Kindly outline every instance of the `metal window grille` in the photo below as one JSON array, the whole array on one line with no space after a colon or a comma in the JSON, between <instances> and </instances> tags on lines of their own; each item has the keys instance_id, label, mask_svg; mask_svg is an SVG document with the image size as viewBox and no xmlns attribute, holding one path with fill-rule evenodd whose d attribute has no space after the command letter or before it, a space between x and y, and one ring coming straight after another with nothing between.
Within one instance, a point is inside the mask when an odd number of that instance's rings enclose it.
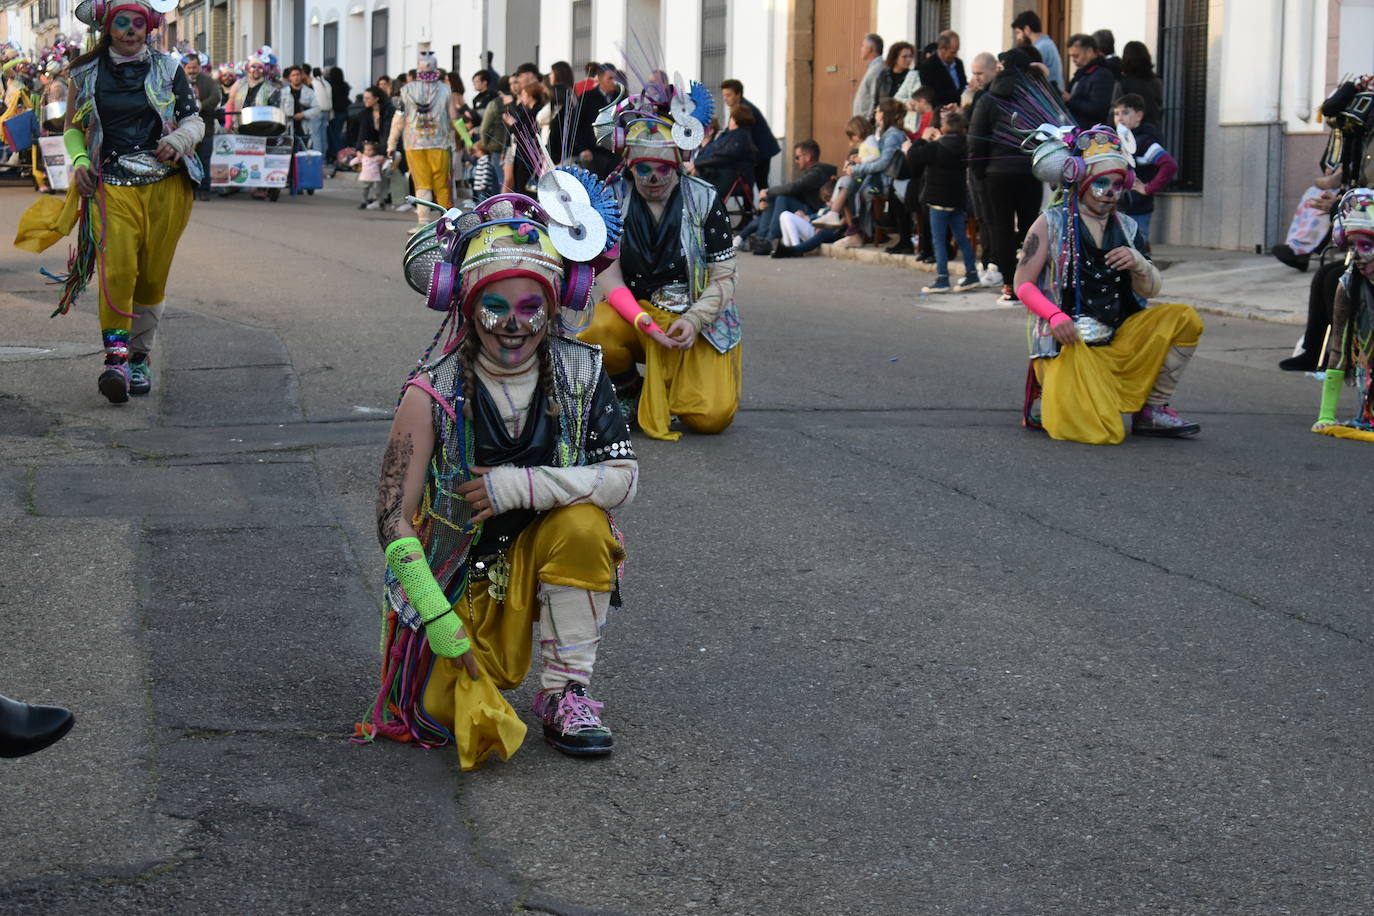
<instances>
[{"instance_id":1,"label":"metal window grille","mask_svg":"<svg viewBox=\"0 0 1374 916\"><path fill-rule=\"evenodd\" d=\"M380 9L372 14L371 82L374 86L379 76L386 75L387 60L388 20L388 12Z\"/></svg>"},{"instance_id":2,"label":"metal window grille","mask_svg":"<svg viewBox=\"0 0 1374 916\"><path fill-rule=\"evenodd\" d=\"M322 67L326 68L338 65L338 32L339 26L337 22L325 23L322 30Z\"/></svg>"},{"instance_id":3,"label":"metal window grille","mask_svg":"<svg viewBox=\"0 0 1374 916\"><path fill-rule=\"evenodd\" d=\"M1163 86L1163 106L1160 127L1166 147L1179 164L1179 172L1172 186L1180 190L1201 191L1203 179L1207 91L1207 62L1208 0L1161 0L1158 70Z\"/></svg>"},{"instance_id":4,"label":"metal window grille","mask_svg":"<svg viewBox=\"0 0 1374 916\"><path fill-rule=\"evenodd\" d=\"M572 26L571 47L572 63L575 71L592 60L592 0L575 0L572 6Z\"/></svg>"},{"instance_id":5,"label":"metal window grille","mask_svg":"<svg viewBox=\"0 0 1374 916\"><path fill-rule=\"evenodd\" d=\"M701 82L714 93L718 91L721 82L726 78L725 67L727 48L728 0L702 0L702 20Z\"/></svg>"},{"instance_id":6,"label":"metal window grille","mask_svg":"<svg viewBox=\"0 0 1374 916\"><path fill-rule=\"evenodd\" d=\"M939 34L950 27L951 19L951 0L920 0L917 15L914 44L918 50L928 44L935 42Z\"/></svg>"}]
</instances>

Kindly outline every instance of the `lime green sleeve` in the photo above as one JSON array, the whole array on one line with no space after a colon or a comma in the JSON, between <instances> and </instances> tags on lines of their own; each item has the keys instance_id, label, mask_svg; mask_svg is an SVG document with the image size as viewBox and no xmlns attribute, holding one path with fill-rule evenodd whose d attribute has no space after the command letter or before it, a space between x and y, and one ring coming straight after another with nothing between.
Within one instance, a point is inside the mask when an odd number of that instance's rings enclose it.
<instances>
[{"instance_id":1,"label":"lime green sleeve","mask_svg":"<svg viewBox=\"0 0 1374 916\"><path fill-rule=\"evenodd\" d=\"M1329 369L1325 371L1319 415L1316 423L1336 423L1335 413L1338 405L1339 395L1346 374L1344 370Z\"/></svg>"},{"instance_id":2,"label":"lime green sleeve","mask_svg":"<svg viewBox=\"0 0 1374 916\"><path fill-rule=\"evenodd\" d=\"M73 127L64 131L64 144L73 167L81 164L80 160L85 160L85 164L90 165L90 158L85 143L85 134L83 130Z\"/></svg>"},{"instance_id":3,"label":"lime green sleeve","mask_svg":"<svg viewBox=\"0 0 1374 916\"><path fill-rule=\"evenodd\" d=\"M425 625L426 636L431 649L436 656L451 658L460 656L470 650L470 641L465 638L459 639L456 634L462 628L462 621L454 612L430 570L422 545L417 538L408 537L395 540L388 545L385 552L388 565L401 584L410 603L419 613Z\"/></svg>"}]
</instances>

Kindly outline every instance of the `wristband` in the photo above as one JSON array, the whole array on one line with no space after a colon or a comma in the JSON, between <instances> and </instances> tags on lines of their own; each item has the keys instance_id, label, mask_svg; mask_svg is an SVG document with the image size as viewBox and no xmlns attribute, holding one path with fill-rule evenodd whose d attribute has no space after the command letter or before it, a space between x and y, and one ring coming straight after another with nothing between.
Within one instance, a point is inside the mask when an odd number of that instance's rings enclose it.
<instances>
[{"instance_id":1,"label":"wristband","mask_svg":"<svg viewBox=\"0 0 1374 916\"><path fill-rule=\"evenodd\" d=\"M412 536L395 540L388 545L385 552L388 565L402 586L407 598L426 624L444 615L451 607L430 570L421 542Z\"/></svg>"},{"instance_id":2,"label":"wristband","mask_svg":"<svg viewBox=\"0 0 1374 916\"><path fill-rule=\"evenodd\" d=\"M1054 305L1034 283L1027 281L1015 290L1019 299L1029 311L1041 318L1048 320L1053 327L1063 320L1069 320L1069 316L1061 310L1058 306Z\"/></svg>"},{"instance_id":3,"label":"wristband","mask_svg":"<svg viewBox=\"0 0 1374 916\"><path fill-rule=\"evenodd\" d=\"M1324 377L1319 415L1316 423L1337 423L1335 415L1338 404L1340 390L1346 375L1345 370L1327 369Z\"/></svg>"},{"instance_id":4,"label":"wristband","mask_svg":"<svg viewBox=\"0 0 1374 916\"><path fill-rule=\"evenodd\" d=\"M640 305L633 293L625 286L619 286L608 295L607 300L614 310L626 321L641 331L645 331L648 326L653 324L653 318ZM647 321L647 325L641 321L641 317Z\"/></svg>"}]
</instances>

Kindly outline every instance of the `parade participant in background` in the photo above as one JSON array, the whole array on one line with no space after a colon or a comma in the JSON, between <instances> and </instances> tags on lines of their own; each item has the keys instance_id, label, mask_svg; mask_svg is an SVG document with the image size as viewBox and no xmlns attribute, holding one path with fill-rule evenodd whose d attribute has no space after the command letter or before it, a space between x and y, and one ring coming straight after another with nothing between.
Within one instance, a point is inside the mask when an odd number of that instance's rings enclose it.
<instances>
[{"instance_id":1,"label":"parade participant in background","mask_svg":"<svg viewBox=\"0 0 1374 916\"><path fill-rule=\"evenodd\" d=\"M607 512L631 501L636 491L638 468L629 432L597 349L570 337L589 305L593 266L615 244L618 227L616 201L594 175L549 169L540 176L540 203L523 195L499 194L453 220L442 218L415 238L407 250L407 279L436 309L447 310L450 336L442 357L423 366L406 384L387 444L377 502L378 536L387 556L387 615L382 685L369 720L357 727L363 741L380 736L432 746L455 742L462 769L476 768L493 750L506 760L521 744L526 728L499 691L520 685L530 666L531 632L536 618L543 666L534 706L546 741L567 754L595 756L612 751L613 735L600 719L601 704L587 694L606 617L618 600L618 567L625 553Z\"/></svg>"},{"instance_id":2,"label":"parade participant in background","mask_svg":"<svg viewBox=\"0 0 1374 916\"><path fill-rule=\"evenodd\" d=\"M189 218L193 188L203 173L194 151L205 129L189 82L176 56L151 50L149 38L176 0L136 0L107 4L84 0L76 9L77 17L100 32L94 48L71 65L72 97L67 113L66 147L72 162L72 183L64 203L48 196L39 200L22 216L15 245L29 251L43 251L76 227L79 235L57 313L68 311L94 274L99 274L99 312L106 359L97 383L101 393L114 404L151 389L150 355L163 308L167 278L176 246Z\"/></svg>"},{"instance_id":3,"label":"parade participant in background","mask_svg":"<svg viewBox=\"0 0 1374 916\"><path fill-rule=\"evenodd\" d=\"M219 84L205 69L209 63L208 55L190 48L181 55L182 65L193 90L205 128L205 133L197 147L197 154L205 171L197 191L197 199L207 201L210 197L210 180L208 167L212 151L217 111L222 107L223 95Z\"/></svg>"},{"instance_id":4,"label":"parade participant in background","mask_svg":"<svg viewBox=\"0 0 1374 916\"><path fill-rule=\"evenodd\" d=\"M689 90L655 81L640 92L604 109L595 121L598 141L621 156L631 177L620 185L622 216L625 226L618 260L597 280L604 297L582 339L599 344L618 392L647 436L672 441L682 434L669 428L673 416L697 433L720 433L729 426L738 408L741 389L741 329L735 302L735 256L729 224L715 189L706 181L682 174L682 158L698 147L713 108L709 91L695 82ZM635 364L646 364L642 379Z\"/></svg>"},{"instance_id":5,"label":"parade participant in background","mask_svg":"<svg viewBox=\"0 0 1374 916\"><path fill-rule=\"evenodd\" d=\"M400 91L397 114L392 123L386 151L389 157L395 156L403 139L407 167L417 198L428 201L436 201L446 209L452 206L450 155L454 145L453 121L458 116L448 84L439 79L437 59L433 53L421 52L418 59L416 79L405 84ZM432 216L424 207L416 207L418 223L411 231L418 232Z\"/></svg>"},{"instance_id":6,"label":"parade participant in background","mask_svg":"<svg viewBox=\"0 0 1374 916\"><path fill-rule=\"evenodd\" d=\"M277 78L278 70L276 57L269 46L263 46L250 56L243 76L237 80L228 94L226 105L226 129L236 129L237 125L234 115L246 108L256 106L280 107L283 86Z\"/></svg>"},{"instance_id":7,"label":"parade participant in background","mask_svg":"<svg viewBox=\"0 0 1374 916\"><path fill-rule=\"evenodd\" d=\"M1037 142L1032 158L1034 174L1042 181L1061 186L1057 196L1029 229L1015 277L1017 295L1035 317L1031 340L1033 379L1028 380L1026 424L1036 426L1030 407L1037 384L1043 393L1040 423L1051 437L1095 444L1117 444L1125 438L1121 414L1133 413L1133 434L1180 437L1196 435L1201 427L1178 416L1168 405L1204 328L1194 308L1179 303L1144 307L1160 290L1160 273L1138 247L1135 221L1117 211L1117 203L1134 178L1130 135L1100 125L1079 131L1042 80L1022 79L1011 99L1020 123L1041 125L1026 142Z\"/></svg>"},{"instance_id":8,"label":"parade participant in background","mask_svg":"<svg viewBox=\"0 0 1374 916\"><path fill-rule=\"evenodd\" d=\"M0 115L0 131L4 122L25 115L36 108L36 99L34 82L35 68L32 62L11 46L5 46L10 58L0 64L0 73L4 80L4 107ZM31 159L32 178L37 189L42 190L46 187L46 180L42 168L42 156L35 137L33 146L26 150L15 150L10 161L17 166L22 156ZM4 140L4 134L0 132L0 140Z\"/></svg>"},{"instance_id":9,"label":"parade participant in background","mask_svg":"<svg viewBox=\"0 0 1374 916\"><path fill-rule=\"evenodd\" d=\"M1349 249L1349 266L1341 276L1334 297L1322 397L1319 416L1311 430L1326 435L1374 442L1374 189L1356 188L1344 195L1334 211L1332 242L1336 247ZM1343 424L1335 419L1341 385L1347 381L1353 383L1359 395L1359 408L1355 417Z\"/></svg>"}]
</instances>

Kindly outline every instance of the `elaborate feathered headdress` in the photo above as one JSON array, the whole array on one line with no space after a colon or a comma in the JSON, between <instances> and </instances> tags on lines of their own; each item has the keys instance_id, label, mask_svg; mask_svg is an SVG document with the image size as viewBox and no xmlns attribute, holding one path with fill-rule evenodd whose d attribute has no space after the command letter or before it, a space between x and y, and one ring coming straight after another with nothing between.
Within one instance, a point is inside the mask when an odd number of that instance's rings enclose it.
<instances>
[{"instance_id":1,"label":"elaborate feathered headdress","mask_svg":"<svg viewBox=\"0 0 1374 916\"><path fill-rule=\"evenodd\" d=\"M708 89L698 82L685 83L678 73L670 83L662 70L655 70L639 93L627 96L625 87L621 84L619 97L599 113L594 123L595 138L599 144L632 162L641 159L661 159L677 162L699 147L704 139L706 123L710 121L714 112L714 101Z\"/></svg>"},{"instance_id":2,"label":"elaborate feathered headdress","mask_svg":"<svg viewBox=\"0 0 1374 916\"><path fill-rule=\"evenodd\" d=\"M1374 190L1367 188L1355 188L1346 193L1339 201L1333 211L1332 241L1339 247L1344 247L1349 243L1348 236L1353 233L1364 233L1374 235Z\"/></svg>"},{"instance_id":3,"label":"elaborate feathered headdress","mask_svg":"<svg viewBox=\"0 0 1374 916\"><path fill-rule=\"evenodd\" d=\"M1129 188L1133 178L1135 143L1133 134L1125 127L1113 128L1102 124L1081 130L1048 83L1023 67L1006 66L1002 76L1011 83L1010 93L993 97L1006 115L995 128L995 139L1004 144L1021 148L1032 155L1032 171L1037 179L1054 186L1075 186L1111 171L1121 171Z\"/></svg>"},{"instance_id":4,"label":"elaborate feathered headdress","mask_svg":"<svg viewBox=\"0 0 1374 916\"><path fill-rule=\"evenodd\" d=\"M611 192L597 176L578 167L549 168L538 177L537 200L521 194L502 194L489 198L468 212L451 209L416 234L407 246L403 261L407 284L426 297L428 307L449 313L444 326L451 324L450 339L454 343L465 335L478 290L496 280L517 275L536 279L548 292L565 332L574 333L586 326L570 319L569 311L588 315L595 271L607 264L622 232L619 209Z\"/></svg>"}]
</instances>

